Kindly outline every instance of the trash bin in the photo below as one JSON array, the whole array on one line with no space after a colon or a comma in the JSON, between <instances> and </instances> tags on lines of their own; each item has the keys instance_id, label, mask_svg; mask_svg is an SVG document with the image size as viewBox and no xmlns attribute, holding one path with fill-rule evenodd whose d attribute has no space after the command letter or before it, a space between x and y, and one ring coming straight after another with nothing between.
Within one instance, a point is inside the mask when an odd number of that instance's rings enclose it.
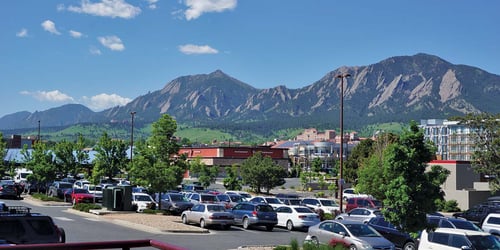
<instances>
[{"instance_id":1,"label":"trash bin","mask_svg":"<svg viewBox=\"0 0 500 250\"><path fill-rule=\"evenodd\" d=\"M116 211L132 211L132 186L108 186L103 192L103 199L102 203L105 208L109 210Z\"/></svg>"}]
</instances>

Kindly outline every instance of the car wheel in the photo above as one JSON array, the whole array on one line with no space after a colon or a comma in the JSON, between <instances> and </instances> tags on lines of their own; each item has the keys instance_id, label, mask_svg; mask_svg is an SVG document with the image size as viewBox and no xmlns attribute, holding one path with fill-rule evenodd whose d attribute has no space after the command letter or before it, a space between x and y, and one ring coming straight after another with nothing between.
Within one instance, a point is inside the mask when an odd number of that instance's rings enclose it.
<instances>
[{"instance_id":1,"label":"car wheel","mask_svg":"<svg viewBox=\"0 0 500 250\"><path fill-rule=\"evenodd\" d=\"M403 250L416 250L416 247L414 242L408 242L403 246Z\"/></svg>"},{"instance_id":2,"label":"car wheel","mask_svg":"<svg viewBox=\"0 0 500 250\"><path fill-rule=\"evenodd\" d=\"M58 228L60 235L60 240L59 238L60 243L65 243L66 241L66 235L64 229L60 227L58 227Z\"/></svg>"},{"instance_id":3,"label":"car wheel","mask_svg":"<svg viewBox=\"0 0 500 250\"><path fill-rule=\"evenodd\" d=\"M286 226L287 230L292 231L294 228L293 222L290 220L288 220L286 224Z\"/></svg>"},{"instance_id":4,"label":"car wheel","mask_svg":"<svg viewBox=\"0 0 500 250\"><path fill-rule=\"evenodd\" d=\"M204 219L201 219L200 222L200 227L202 228L206 228L206 223Z\"/></svg>"},{"instance_id":5,"label":"car wheel","mask_svg":"<svg viewBox=\"0 0 500 250\"><path fill-rule=\"evenodd\" d=\"M244 218L243 221L243 223L242 224L244 229L248 229L250 225L249 223L249 219L248 218Z\"/></svg>"},{"instance_id":6,"label":"car wheel","mask_svg":"<svg viewBox=\"0 0 500 250\"><path fill-rule=\"evenodd\" d=\"M312 244L313 244L317 247L319 247L319 243L320 244L318 239L316 237L312 237L311 240Z\"/></svg>"},{"instance_id":7,"label":"car wheel","mask_svg":"<svg viewBox=\"0 0 500 250\"><path fill-rule=\"evenodd\" d=\"M349 248L349 250L357 250L357 247L354 245L350 245Z\"/></svg>"},{"instance_id":8,"label":"car wheel","mask_svg":"<svg viewBox=\"0 0 500 250\"><path fill-rule=\"evenodd\" d=\"M182 223L184 224L188 224L187 217L188 216L184 215L182 217Z\"/></svg>"}]
</instances>

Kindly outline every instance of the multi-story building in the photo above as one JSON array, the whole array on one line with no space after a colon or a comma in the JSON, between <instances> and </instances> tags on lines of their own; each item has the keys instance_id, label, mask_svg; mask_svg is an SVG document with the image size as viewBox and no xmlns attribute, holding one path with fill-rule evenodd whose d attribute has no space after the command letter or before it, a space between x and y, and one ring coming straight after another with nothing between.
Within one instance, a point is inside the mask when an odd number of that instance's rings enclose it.
<instances>
[{"instance_id":1,"label":"multi-story building","mask_svg":"<svg viewBox=\"0 0 500 250\"><path fill-rule=\"evenodd\" d=\"M438 160L446 160L469 161L472 159L472 155L474 151L474 144L471 132L471 128L456 121L450 121L443 119L429 119L427 120L421 120L420 126L424 131L424 135L425 139L433 142L437 148L436 156Z\"/></svg>"}]
</instances>

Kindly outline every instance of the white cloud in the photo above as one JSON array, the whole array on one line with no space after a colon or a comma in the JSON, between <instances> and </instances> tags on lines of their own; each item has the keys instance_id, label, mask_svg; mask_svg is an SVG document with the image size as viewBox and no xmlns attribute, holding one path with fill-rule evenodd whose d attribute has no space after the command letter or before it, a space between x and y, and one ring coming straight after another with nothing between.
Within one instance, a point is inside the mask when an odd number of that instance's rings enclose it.
<instances>
[{"instance_id":1,"label":"white cloud","mask_svg":"<svg viewBox=\"0 0 500 250\"><path fill-rule=\"evenodd\" d=\"M45 20L47 21L42 22L41 26L42 26L44 30L49 32L50 33L60 35L60 32L56 29L55 24L55 23L50 20Z\"/></svg>"},{"instance_id":2,"label":"white cloud","mask_svg":"<svg viewBox=\"0 0 500 250\"><path fill-rule=\"evenodd\" d=\"M157 0L144 0L148 2L148 7L151 9L155 9L157 8L156 3L159 1Z\"/></svg>"},{"instance_id":3,"label":"white cloud","mask_svg":"<svg viewBox=\"0 0 500 250\"><path fill-rule=\"evenodd\" d=\"M107 36L105 37L99 37L97 38L98 40L103 46L108 48L114 51L123 51L125 48L120 38L116 36Z\"/></svg>"},{"instance_id":4,"label":"white cloud","mask_svg":"<svg viewBox=\"0 0 500 250\"><path fill-rule=\"evenodd\" d=\"M185 54L217 54L218 52L218 50L214 49L207 45L201 45L185 44L187 45L183 45L179 46L179 51L180 51Z\"/></svg>"},{"instance_id":5,"label":"white cloud","mask_svg":"<svg viewBox=\"0 0 500 250\"><path fill-rule=\"evenodd\" d=\"M27 95L31 96L40 101L59 102L73 102L74 100L72 97L59 91L60 90L55 90L51 91L37 91L33 92L27 91L21 91L20 93L23 95Z\"/></svg>"},{"instance_id":6,"label":"white cloud","mask_svg":"<svg viewBox=\"0 0 500 250\"><path fill-rule=\"evenodd\" d=\"M92 55L100 55L102 54L101 50L97 49L99 48L91 47L89 50Z\"/></svg>"},{"instance_id":7,"label":"white cloud","mask_svg":"<svg viewBox=\"0 0 500 250\"><path fill-rule=\"evenodd\" d=\"M195 19L199 17L204 13L215 12L222 12L227 10L231 10L235 8L237 4L237 0L185 0L185 4L188 8L184 13L187 20Z\"/></svg>"},{"instance_id":8,"label":"white cloud","mask_svg":"<svg viewBox=\"0 0 500 250\"><path fill-rule=\"evenodd\" d=\"M77 31L71 30L70 29L69 33L71 37L76 38L80 38L84 35L82 33Z\"/></svg>"},{"instance_id":9,"label":"white cloud","mask_svg":"<svg viewBox=\"0 0 500 250\"><path fill-rule=\"evenodd\" d=\"M121 106L125 105L131 101L132 101L132 99L119 96L120 95L112 94L107 94L103 93L90 97L83 96L84 105L94 110L101 110L117 106Z\"/></svg>"},{"instance_id":10,"label":"white cloud","mask_svg":"<svg viewBox=\"0 0 500 250\"><path fill-rule=\"evenodd\" d=\"M88 0L81 0L80 6L68 6L67 10L78 13L83 13L98 16L117 18L116 17L127 19L133 18L141 13L141 9L140 8L127 3L123 0L102 0L96 3L93 3Z\"/></svg>"},{"instance_id":11,"label":"white cloud","mask_svg":"<svg viewBox=\"0 0 500 250\"><path fill-rule=\"evenodd\" d=\"M27 29L24 28L22 29L18 32L16 34L17 37L19 37L23 38L28 36L28 32Z\"/></svg>"}]
</instances>

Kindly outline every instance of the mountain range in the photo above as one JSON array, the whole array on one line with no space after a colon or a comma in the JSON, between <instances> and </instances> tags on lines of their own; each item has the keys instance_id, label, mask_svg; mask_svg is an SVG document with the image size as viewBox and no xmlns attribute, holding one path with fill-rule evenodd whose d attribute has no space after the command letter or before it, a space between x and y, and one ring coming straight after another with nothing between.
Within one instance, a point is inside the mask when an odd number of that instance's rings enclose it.
<instances>
[{"instance_id":1,"label":"mountain range","mask_svg":"<svg viewBox=\"0 0 500 250\"><path fill-rule=\"evenodd\" d=\"M339 127L341 86L341 82L337 75L347 73L352 76L344 80L344 125L350 128L359 128L368 124L388 122L406 122L419 119L440 118L481 112L500 113L500 76L493 74L472 66L452 64L434 55L417 54L412 56L398 56L389 58L367 66L346 66L333 70L320 79L307 86L297 89L290 89L285 86L278 86L266 89L257 89L226 74L221 69L208 74L181 76L169 82L161 89L138 96L126 105L114 107L100 112L95 112L80 104L71 104L32 113L24 111L6 115L0 118L0 129L5 130L36 127L38 121L42 120L47 127L67 126L85 123L129 123L131 117L130 112L136 111L135 119L140 124L147 124L155 121L163 114L169 114L180 124L203 127L222 127L226 129L251 129L260 130L315 127L320 128L334 128Z\"/></svg>"}]
</instances>

